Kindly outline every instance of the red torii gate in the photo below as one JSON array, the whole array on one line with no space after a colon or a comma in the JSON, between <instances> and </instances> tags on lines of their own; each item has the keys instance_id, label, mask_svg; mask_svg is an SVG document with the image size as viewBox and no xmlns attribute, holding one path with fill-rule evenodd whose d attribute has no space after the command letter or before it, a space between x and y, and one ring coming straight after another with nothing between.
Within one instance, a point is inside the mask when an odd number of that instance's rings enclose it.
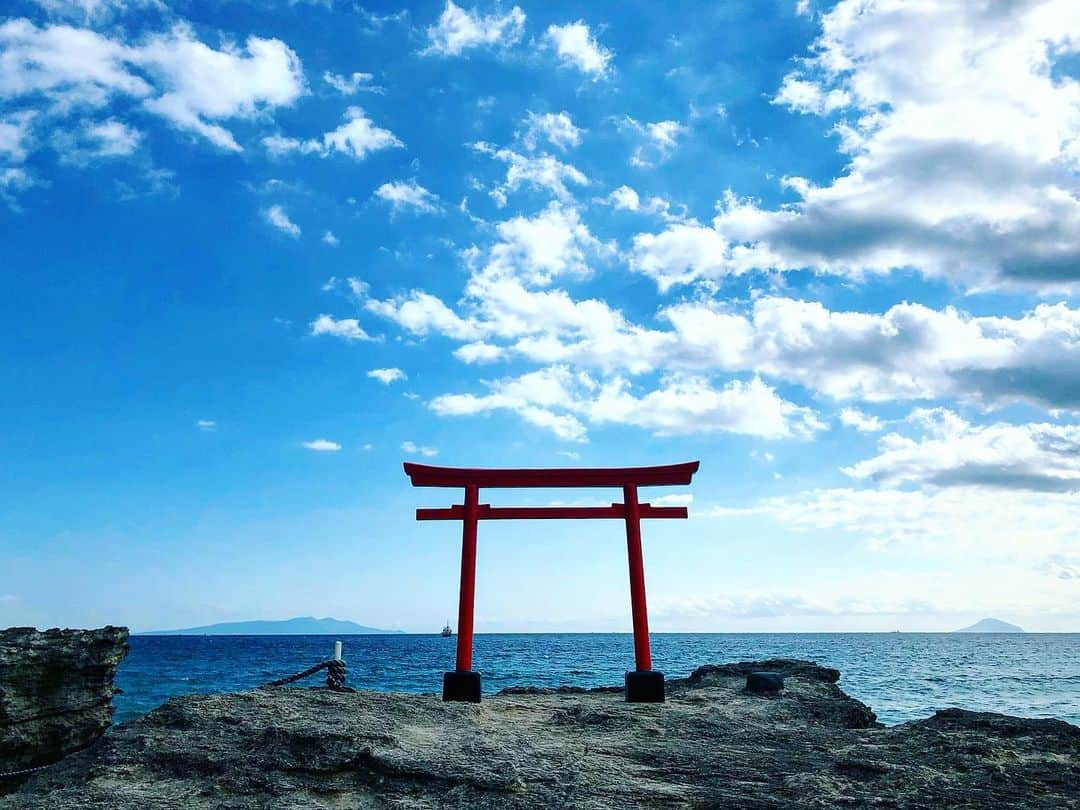
<instances>
[{"instance_id":1,"label":"red torii gate","mask_svg":"<svg viewBox=\"0 0 1080 810\"><path fill-rule=\"evenodd\" d=\"M632 702L664 702L664 674L651 669L640 520L644 518L688 518L686 507L660 507L638 502L638 486L689 485L700 461L673 465L621 468L485 469L440 467L406 462L403 469L415 487L463 487L464 503L446 508L417 508L417 520L461 520L463 524L456 669L443 675L443 700L479 702L481 693L480 674L472 671L472 660L477 524L481 520L530 519L624 519L626 528L635 655L635 671L625 673L626 700ZM479 488L560 487L621 487L625 502L593 507L496 507L479 503Z\"/></svg>"}]
</instances>

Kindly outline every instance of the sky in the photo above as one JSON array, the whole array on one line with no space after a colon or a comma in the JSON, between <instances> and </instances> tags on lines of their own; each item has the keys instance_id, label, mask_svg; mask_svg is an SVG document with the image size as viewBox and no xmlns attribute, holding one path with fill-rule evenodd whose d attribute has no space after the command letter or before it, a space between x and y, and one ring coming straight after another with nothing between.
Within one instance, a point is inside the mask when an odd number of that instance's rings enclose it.
<instances>
[{"instance_id":1,"label":"sky","mask_svg":"<svg viewBox=\"0 0 1080 810\"><path fill-rule=\"evenodd\" d=\"M16 0L4 4L0 28L0 625L180 627L223 621L315 615L422 633L456 621L460 541L457 523L415 523L414 508L460 502L460 491L410 488L402 461L491 467L626 466L701 460L692 486L643 491L642 500L689 506L690 520L647 521L642 534L653 631L938 631L992 615L1038 631L1080 631L1080 4L1072 0L747 0L728 2L324 2ZM629 631L626 544L619 521L481 523L476 606L478 631ZM481 491L483 503L609 503L618 491Z\"/></svg>"}]
</instances>

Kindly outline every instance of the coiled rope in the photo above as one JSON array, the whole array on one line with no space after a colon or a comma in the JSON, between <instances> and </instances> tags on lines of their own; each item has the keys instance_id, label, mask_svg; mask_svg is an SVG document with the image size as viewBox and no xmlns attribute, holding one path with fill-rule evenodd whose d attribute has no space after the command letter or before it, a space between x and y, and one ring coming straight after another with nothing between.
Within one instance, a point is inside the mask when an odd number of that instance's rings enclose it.
<instances>
[{"instance_id":1,"label":"coiled rope","mask_svg":"<svg viewBox=\"0 0 1080 810\"><path fill-rule=\"evenodd\" d=\"M345 685L346 675L346 666L344 661L339 659L331 659L315 665L293 675L263 684L260 688L274 688L286 685L310 676L325 668L327 670L326 683L328 690L339 692L355 692L356 690Z\"/></svg>"}]
</instances>

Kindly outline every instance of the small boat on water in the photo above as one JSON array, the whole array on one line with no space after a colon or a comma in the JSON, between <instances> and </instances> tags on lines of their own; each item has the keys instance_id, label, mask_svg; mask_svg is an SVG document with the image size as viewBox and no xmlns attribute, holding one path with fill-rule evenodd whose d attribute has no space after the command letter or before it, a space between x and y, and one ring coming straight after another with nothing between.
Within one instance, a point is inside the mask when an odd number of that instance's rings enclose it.
<instances>
[{"instance_id":1,"label":"small boat on water","mask_svg":"<svg viewBox=\"0 0 1080 810\"><path fill-rule=\"evenodd\" d=\"M450 637L453 635L453 631L449 623L446 623L442 629L441 634L442 637Z\"/></svg>"}]
</instances>

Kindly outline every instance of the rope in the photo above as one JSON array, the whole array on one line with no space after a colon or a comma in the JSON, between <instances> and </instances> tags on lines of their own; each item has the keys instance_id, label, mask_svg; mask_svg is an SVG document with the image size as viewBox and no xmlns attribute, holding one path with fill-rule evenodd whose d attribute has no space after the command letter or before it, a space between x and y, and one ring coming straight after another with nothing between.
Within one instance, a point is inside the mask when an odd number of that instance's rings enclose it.
<instances>
[{"instance_id":1,"label":"rope","mask_svg":"<svg viewBox=\"0 0 1080 810\"><path fill-rule=\"evenodd\" d=\"M290 676L263 684L260 688L274 688L286 685L310 676L323 669L327 669L326 682L327 688L336 692L355 692L356 690L345 685L346 675L346 666L343 660L331 659L315 665L303 671ZM55 762L23 769L4 772L0 772L0 779L15 778L36 772L52 766Z\"/></svg>"},{"instance_id":2,"label":"rope","mask_svg":"<svg viewBox=\"0 0 1080 810\"><path fill-rule=\"evenodd\" d=\"M336 659L331 659L315 665L293 675L263 684L261 688L274 688L286 685L310 676L323 669L327 669L326 684L331 691L342 692L355 692L355 689L345 686L346 674L346 666L344 661Z\"/></svg>"},{"instance_id":3,"label":"rope","mask_svg":"<svg viewBox=\"0 0 1080 810\"><path fill-rule=\"evenodd\" d=\"M13 771L0 772L0 779L14 778L28 774L45 769L56 763L55 762Z\"/></svg>"}]
</instances>

